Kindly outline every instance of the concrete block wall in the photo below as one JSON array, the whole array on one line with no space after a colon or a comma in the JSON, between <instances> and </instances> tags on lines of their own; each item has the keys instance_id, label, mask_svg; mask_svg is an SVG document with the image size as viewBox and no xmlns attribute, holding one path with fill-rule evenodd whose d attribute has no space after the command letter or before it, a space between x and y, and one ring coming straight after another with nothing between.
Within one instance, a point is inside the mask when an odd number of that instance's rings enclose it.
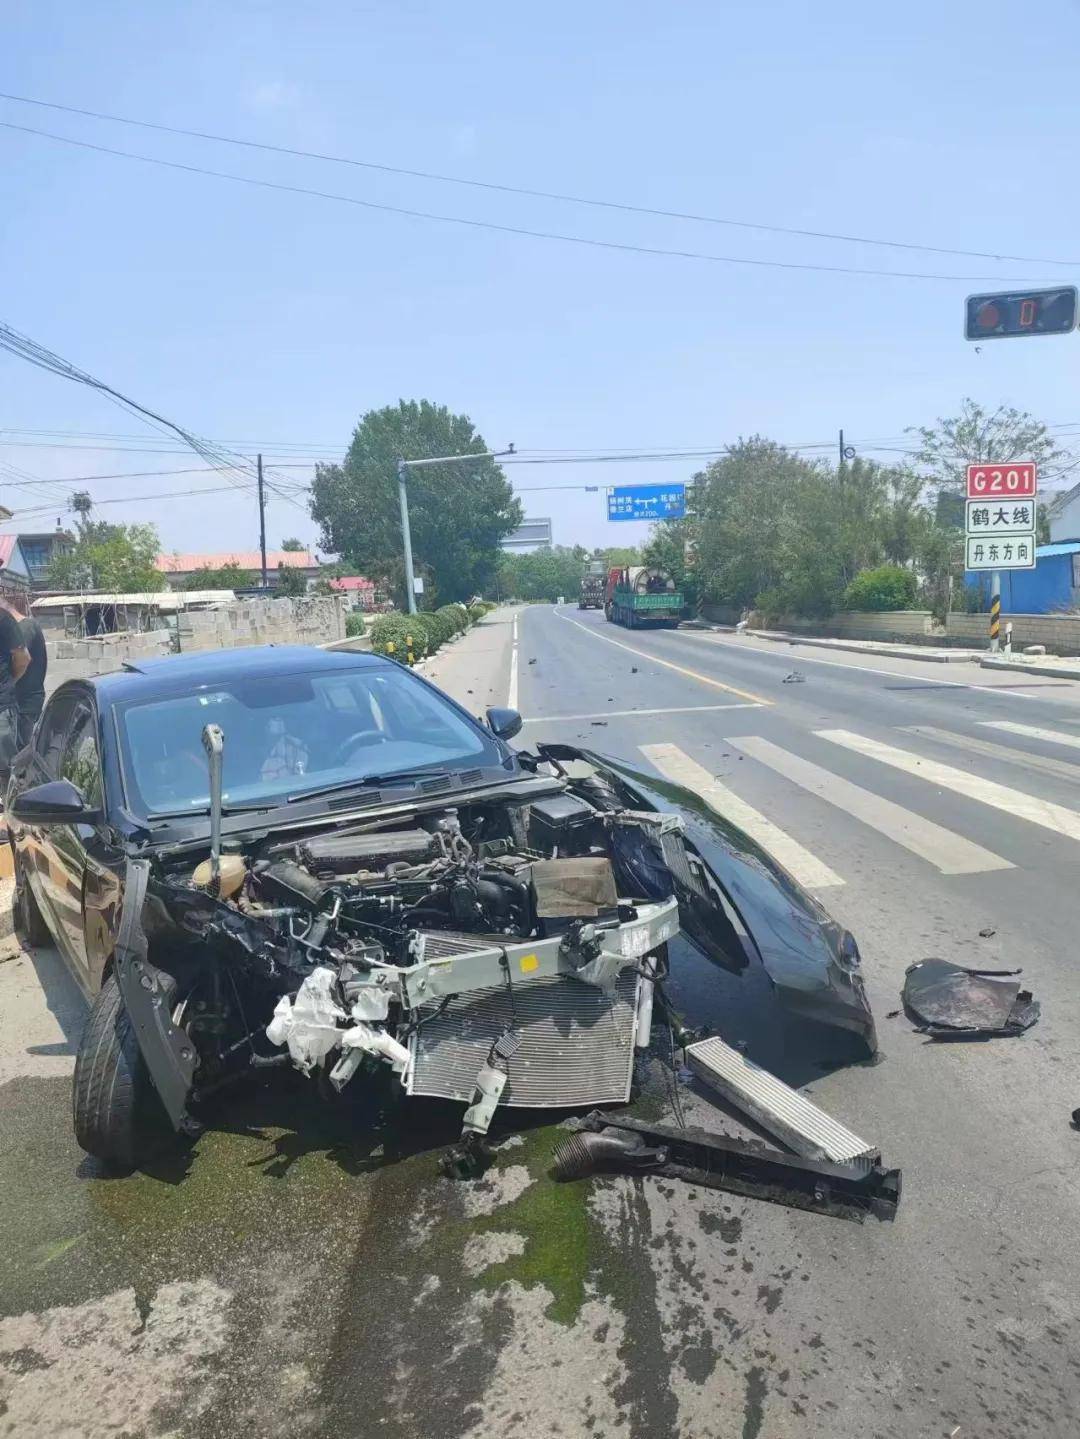
<instances>
[{"instance_id":1,"label":"concrete block wall","mask_svg":"<svg viewBox=\"0 0 1080 1439\"><path fill-rule=\"evenodd\" d=\"M1027 644L1043 644L1051 655L1080 655L1080 614L1044 615L1017 614L1009 615L1002 613L1002 640L1006 620L1013 623L1013 647L1018 649ZM987 646L989 642L989 615L953 613L947 617L946 633L951 638L955 637L975 646Z\"/></svg>"},{"instance_id":2,"label":"concrete block wall","mask_svg":"<svg viewBox=\"0 0 1080 1439\"><path fill-rule=\"evenodd\" d=\"M118 670L125 662L167 655L172 652L172 636L168 628L145 632L129 632L77 639L69 638L47 641L46 648L48 659L46 687L50 691L67 679L90 677Z\"/></svg>"},{"instance_id":3,"label":"concrete block wall","mask_svg":"<svg viewBox=\"0 0 1080 1439\"><path fill-rule=\"evenodd\" d=\"M343 600L338 596L307 596L295 598L252 599L210 610L184 612L179 615L179 647L185 653L213 649L232 648L263 644L321 644L345 638L345 612Z\"/></svg>"},{"instance_id":4,"label":"concrete block wall","mask_svg":"<svg viewBox=\"0 0 1080 1439\"><path fill-rule=\"evenodd\" d=\"M178 636L181 651L185 653L264 644L323 644L345 638L345 611L341 597L310 596L294 598L244 600L212 610L183 612L179 615ZM49 692L66 679L90 677L115 671L127 661L173 654L173 631L163 629L145 632L128 632L81 639L65 638L47 642Z\"/></svg>"},{"instance_id":5,"label":"concrete block wall","mask_svg":"<svg viewBox=\"0 0 1080 1439\"><path fill-rule=\"evenodd\" d=\"M750 628L766 628L798 634L835 638L876 640L890 642L939 644L941 632L935 633L931 611L889 611L885 612L838 612L826 620L814 620L786 617L774 623L765 624L759 615L751 615Z\"/></svg>"}]
</instances>

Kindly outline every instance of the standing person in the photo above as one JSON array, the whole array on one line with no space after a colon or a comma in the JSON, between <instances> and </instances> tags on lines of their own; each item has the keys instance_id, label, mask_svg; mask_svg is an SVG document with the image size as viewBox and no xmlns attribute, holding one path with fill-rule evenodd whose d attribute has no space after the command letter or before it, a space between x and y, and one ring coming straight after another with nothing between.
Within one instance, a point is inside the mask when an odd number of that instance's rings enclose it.
<instances>
[{"instance_id":1,"label":"standing person","mask_svg":"<svg viewBox=\"0 0 1080 1439\"><path fill-rule=\"evenodd\" d=\"M17 618L24 645L29 656L29 664L16 681L15 687L18 711L18 748L22 749L29 743L35 725L44 705L47 664L47 652L45 636L39 622L30 612L28 592L18 590L9 597L9 606Z\"/></svg>"},{"instance_id":2,"label":"standing person","mask_svg":"<svg viewBox=\"0 0 1080 1439\"><path fill-rule=\"evenodd\" d=\"M12 758L19 748L19 717L16 684L30 666L30 656L21 630L18 616L9 607L11 598L6 596L0 608L0 779L5 785L10 772Z\"/></svg>"}]
</instances>

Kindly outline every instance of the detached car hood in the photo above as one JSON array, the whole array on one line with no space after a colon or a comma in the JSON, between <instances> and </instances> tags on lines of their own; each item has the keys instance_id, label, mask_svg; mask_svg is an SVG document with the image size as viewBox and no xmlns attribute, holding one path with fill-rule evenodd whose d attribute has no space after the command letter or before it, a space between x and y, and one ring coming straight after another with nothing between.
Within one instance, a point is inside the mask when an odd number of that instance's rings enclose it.
<instances>
[{"instance_id":1,"label":"detached car hood","mask_svg":"<svg viewBox=\"0 0 1080 1439\"><path fill-rule=\"evenodd\" d=\"M786 1007L802 1016L856 1033L874 1054L877 1049L876 1029L861 977L859 949L853 936L830 916L821 904L745 832L709 807L695 792L636 770L620 760L568 745L540 744L538 750L561 765L573 759L584 760L613 791L620 803L642 810L676 812L685 823L684 844L690 855L698 858L741 925ZM736 930L720 901L697 888L689 896L680 892L680 917L684 930L705 956L737 973L747 963Z\"/></svg>"}]
</instances>

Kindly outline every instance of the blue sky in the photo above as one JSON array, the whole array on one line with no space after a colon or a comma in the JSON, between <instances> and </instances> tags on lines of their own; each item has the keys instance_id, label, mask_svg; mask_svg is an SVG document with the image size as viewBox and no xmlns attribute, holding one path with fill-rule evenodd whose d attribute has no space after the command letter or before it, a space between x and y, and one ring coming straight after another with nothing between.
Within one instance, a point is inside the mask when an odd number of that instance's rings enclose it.
<instances>
[{"instance_id":1,"label":"blue sky","mask_svg":"<svg viewBox=\"0 0 1080 1439\"><path fill-rule=\"evenodd\" d=\"M361 412L406 397L427 397L469 413L491 445L543 452L721 445L755 431L792 444L833 443L838 427L865 453L954 408L963 395L1018 404L1054 424L1080 423L1080 336L971 346L960 337L964 294L1002 282L1080 281L1080 200L1074 178L1080 7L1060 0L1033 9L996 0L887 6L553 0L541 8L479 3L146 3L7 0L0 89L89 109L470 178L774 224L1077 263L1009 263L784 236L518 197L180 138L0 101L0 119L122 149L389 204L617 242L791 262L983 277L929 282L763 268L624 253L427 222L160 169L1 129L3 320L134 397L208 437L299 461L343 449ZM102 398L0 354L0 429L136 434L141 427ZM217 493L102 506L103 518L155 521L167 550L253 548L258 534L252 494L223 488ZM141 443L102 438L99 449L2 444L0 459L58 487L16 490L0 472L0 498L11 507L48 505L71 477L200 465L199 459L107 448ZM641 538L645 527L605 523L602 494L522 492L528 514L552 516L558 542L619 543ZM519 466L508 472L518 487L685 479L695 466L677 461L637 466ZM214 483L197 475L92 481L98 499L158 495ZM274 498L268 538L317 535L305 512Z\"/></svg>"}]
</instances>

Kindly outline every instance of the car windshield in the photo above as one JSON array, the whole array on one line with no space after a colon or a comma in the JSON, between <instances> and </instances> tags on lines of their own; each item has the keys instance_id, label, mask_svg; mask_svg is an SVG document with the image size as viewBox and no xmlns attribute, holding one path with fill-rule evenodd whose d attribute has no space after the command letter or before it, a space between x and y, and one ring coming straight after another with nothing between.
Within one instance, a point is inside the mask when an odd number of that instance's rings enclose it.
<instances>
[{"instance_id":1,"label":"car windshield","mask_svg":"<svg viewBox=\"0 0 1080 1439\"><path fill-rule=\"evenodd\" d=\"M501 764L504 755L495 740L405 669L390 667L238 678L207 689L130 704L120 710L120 738L129 806L137 813L148 815L206 809L209 804L208 764L201 737L204 725L213 721L224 733L223 791L225 805L275 804L313 792L410 770L468 768Z\"/></svg>"}]
</instances>

